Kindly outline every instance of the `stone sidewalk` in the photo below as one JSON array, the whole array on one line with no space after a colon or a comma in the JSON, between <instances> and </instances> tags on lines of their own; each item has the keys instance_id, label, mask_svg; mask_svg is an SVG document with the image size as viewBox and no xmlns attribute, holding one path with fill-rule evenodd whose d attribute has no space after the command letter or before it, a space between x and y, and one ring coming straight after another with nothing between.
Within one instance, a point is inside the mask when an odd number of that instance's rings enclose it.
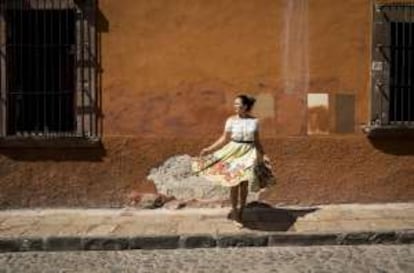
<instances>
[{"instance_id":1,"label":"stone sidewalk","mask_svg":"<svg viewBox=\"0 0 414 273\"><path fill-rule=\"evenodd\" d=\"M244 213L244 228L227 219L229 208L185 208L177 210L167 209L141 210L132 208L116 209L58 209L8 210L0 211L0 251L63 250L147 249L162 248L216 247L284 245L345 244L398 243L414 243L414 203L364 204L351 204L304 207L280 206L274 207L258 202L249 204Z\"/></svg>"}]
</instances>

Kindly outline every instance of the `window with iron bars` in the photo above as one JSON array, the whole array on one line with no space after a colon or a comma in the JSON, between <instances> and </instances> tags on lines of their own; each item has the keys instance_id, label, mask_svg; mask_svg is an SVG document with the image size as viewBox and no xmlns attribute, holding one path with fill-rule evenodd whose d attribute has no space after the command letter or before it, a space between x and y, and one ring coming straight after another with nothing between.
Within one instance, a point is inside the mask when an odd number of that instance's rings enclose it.
<instances>
[{"instance_id":1,"label":"window with iron bars","mask_svg":"<svg viewBox=\"0 0 414 273\"><path fill-rule=\"evenodd\" d=\"M60 137L76 137L97 138L99 134L97 120L97 59L96 52L97 40L95 23L97 0L1 0L0 5L0 86L1 90L0 111L0 137L35 137L39 138Z\"/></svg>"},{"instance_id":2,"label":"window with iron bars","mask_svg":"<svg viewBox=\"0 0 414 273\"><path fill-rule=\"evenodd\" d=\"M375 3L373 11L372 69L371 126L386 129L397 129L414 128L414 0L413 3L389 3L385 4Z\"/></svg>"}]
</instances>

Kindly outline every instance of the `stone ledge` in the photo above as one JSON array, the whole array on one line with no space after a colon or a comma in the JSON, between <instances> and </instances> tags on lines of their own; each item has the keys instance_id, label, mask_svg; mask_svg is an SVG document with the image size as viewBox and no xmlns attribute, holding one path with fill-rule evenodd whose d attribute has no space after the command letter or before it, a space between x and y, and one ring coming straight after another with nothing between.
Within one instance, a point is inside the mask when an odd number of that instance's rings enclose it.
<instances>
[{"instance_id":1,"label":"stone ledge","mask_svg":"<svg viewBox=\"0 0 414 273\"><path fill-rule=\"evenodd\" d=\"M216 247L217 245L217 239L212 236L208 235L202 236L204 235L200 235L198 236L181 236L180 241L180 247L183 248L207 248Z\"/></svg>"},{"instance_id":2,"label":"stone ledge","mask_svg":"<svg viewBox=\"0 0 414 273\"><path fill-rule=\"evenodd\" d=\"M101 139L97 138L92 138L75 136L43 137L39 137L31 136L25 137L0 137L0 148L102 148L102 143Z\"/></svg>"},{"instance_id":3,"label":"stone ledge","mask_svg":"<svg viewBox=\"0 0 414 273\"><path fill-rule=\"evenodd\" d=\"M414 230L405 230L407 231L403 231L397 232L397 242L401 244L410 244L414 243Z\"/></svg>"},{"instance_id":4,"label":"stone ledge","mask_svg":"<svg viewBox=\"0 0 414 273\"><path fill-rule=\"evenodd\" d=\"M129 249L172 249L179 248L179 246L180 236L176 235L178 236L150 236L152 237L144 236L140 237L140 236L129 238Z\"/></svg>"},{"instance_id":5,"label":"stone ledge","mask_svg":"<svg viewBox=\"0 0 414 273\"><path fill-rule=\"evenodd\" d=\"M19 239L11 239L3 238L1 239L0 240L0 252L16 252L20 251L20 249L21 243Z\"/></svg>"},{"instance_id":6,"label":"stone ledge","mask_svg":"<svg viewBox=\"0 0 414 273\"><path fill-rule=\"evenodd\" d=\"M82 248L78 250L121 250L128 249L130 241L130 239L125 237L87 237L81 239L82 243Z\"/></svg>"},{"instance_id":7,"label":"stone ledge","mask_svg":"<svg viewBox=\"0 0 414 273\"><path fill-rule=\"evenodd\" d=\"M48 243L44 243L42 238L34 237L30 237L32 238L24 238L20 240L20 244L19 249L21 251L36 251L49 250L46 248L47 244ZM68 248L63 248L64 250L68 250ZM64 243L64 242L65 241L61 242ZM1 253L1 248L0 251Z\"/></svg>"},{"instance_id":8,"label":"stone ledge","mask_svg":"<svg viewBox=\"0 0 414 273\"><path fill-rule=\"evenodd\" d=\"M81 249L81 245L82 241L81 238L77 237L49 237L45 239L44 248L47 251L57 251L76 250Z\"/></svg>"},{"instance_id":9,"label":"stone ledge","mask_svg":"<svg viewBox=\"0 0 414 273\"><path fill-rule=\"evenodd\" d=\"M369 137L367 138L376 139L412 139L414 136L414 129L413 125L408 126L401 124L402 125L374 126L366 126L363 128L363 132Z\"/></svg>"},{"instance_id":10,"label":"stone ledge","mask_svg":"<svg viewBox=\"0 0 414 273\"><path fill-rule=\"evenodd\" d=\"M265 235L254 235L248 234L250 235L231 235L219 236L217 239L217 245L220 247L244 247L257 246L255 247L262 246L268 246L268 244L269 236Z\"/></svg>"},{"instance_id":11,"label":"stone ledge","mask_svg":"<svg viewBox=\"0 0 414 273\"><path fill-rule=\"evenodd\" d=\"M401 230L399 231L359 232L339 233L283 233L219 235L216 236L208 234L190 235L162 236L106 237L84 237L80 236L62 237L54 236L42 238L32 237L0 238L0 252L49 251L76 251L99 250L153 249L202 248L212 248L216 247L225 248L229 247L276 246L299 246L322 245L340 245L383 244L414 244L414 230Z\"/></svg>"},{"instance_id":12,"label":"stone ledge","mask_svg":"<svg viewBox=\"0 0 414 273\"><path fill-rule=\"evenodd\" d=\"M268 245L271 246L283 246L294 245L298 246L315 245L338 245L338 234L289 234L289 236L282 234L275 234L269 236L269 240Z\"/></svg>"}]
</instances>

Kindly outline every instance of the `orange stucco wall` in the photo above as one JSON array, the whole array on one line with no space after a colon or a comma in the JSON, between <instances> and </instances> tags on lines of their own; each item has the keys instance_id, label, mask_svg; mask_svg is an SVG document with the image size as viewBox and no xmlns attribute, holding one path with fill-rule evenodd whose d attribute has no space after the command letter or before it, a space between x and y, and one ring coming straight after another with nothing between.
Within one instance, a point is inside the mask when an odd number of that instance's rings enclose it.
<instances>
[{"instance_id":1,"label":"orange stucco wall","mask_svg":"<svg viewBox=\"0 0 414 273\"><path fill-rule=\"evenodd\" d=\"M356 107L355 124L366 122L368 118L370 35L370 0L335 1L323 0L302 1L278 0L259 0L255 1L233 0L190 1L182 0L162 0L158 1L132 0L115 1L103 0L100 5L101 11L109 23L108 31L102 35L104 133L108 135L172 136L215 135L221 130L224 118L231 113L234 94L246 92L260 97L255 112L263 118L263 135L271 137L282 135L302 135L306 133L306 93L328 93L332 96L330 111L334 111L334 95L338 93L354 94ZM334 127L335 119L329 114L330 127Z\"/></svg>"}]
</instances>

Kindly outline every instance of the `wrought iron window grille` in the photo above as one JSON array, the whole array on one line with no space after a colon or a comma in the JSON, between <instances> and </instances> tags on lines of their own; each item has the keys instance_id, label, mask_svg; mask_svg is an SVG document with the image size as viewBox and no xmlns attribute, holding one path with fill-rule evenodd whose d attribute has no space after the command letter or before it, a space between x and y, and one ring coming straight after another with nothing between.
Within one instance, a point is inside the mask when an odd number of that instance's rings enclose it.
<instances>
[{"instance_id":1,"label":"wrought iron window grille","mask_svg":"<svg viewBox=\"0 0 414 273\"><path fill-rule=\"evenodd\" d=\"M372 38L371 87L371 121L368 127L368 131L375 129L386 129L409 130L414 129L414 2L390 3L385 3L381 4L379 1L374 4L373 11Z\"/></svg>"},{"instance_id":2,"label":"wrought iron window grille","mask_svg":"<svg viewBox=\"0 0 414 273\"><path fill-rule=\"evenodd\" d=\"M99 86L98 77L99 58L97 54L98 41L96 28L97 0L0 0L0 137L11 138L40 138L79 137L83 138L100 139L98 102L99 98L98 90Z\"/></svg>"}]
</instances>

